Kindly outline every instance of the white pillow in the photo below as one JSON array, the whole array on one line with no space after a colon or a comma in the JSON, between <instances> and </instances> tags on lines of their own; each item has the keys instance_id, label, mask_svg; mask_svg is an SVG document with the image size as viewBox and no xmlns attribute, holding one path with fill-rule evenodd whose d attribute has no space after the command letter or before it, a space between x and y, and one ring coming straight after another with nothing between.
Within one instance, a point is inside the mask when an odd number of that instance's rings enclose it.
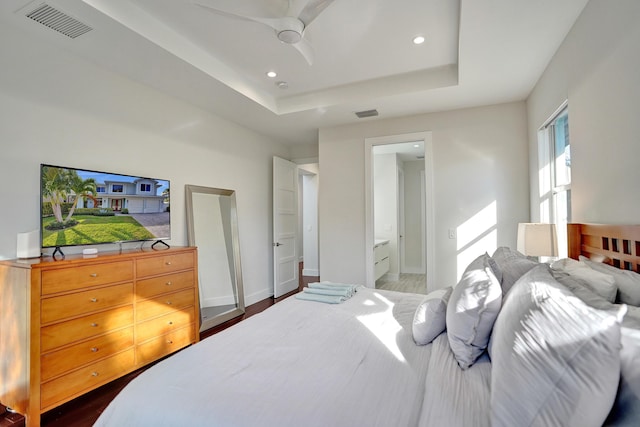
<instances>
[{"instance_id":1,"label":"white pillow","mask_svg":"<svg viewBox=\"0 0 640 427\"><path fill-rule=\"evenodd\" d=\"M428 294L421 304L417 308L414 315L412 330L414 341L419 345L424 345L430 343L446 329L446 315L447 303L451 295L453 288L449 287L434 291Z\"/></svg>"},{"instance_id":2,"label":"white pillow","mask_svg":"<svg viewBox=\"0 0 640 427\"><path fill-rule=\"evenodd\" d=\"M467 267L460 280L453 290L447 306L446 319L447 334L450 346L459 365L463 369L469 368L485 350L488 344L492 328L501 306L502 300L502 290L494 272L495 264L491 258L485 253L477 258Z\"/></svg>"},{"instance_id":3,"label":"white pillow","mask_svg":"<svg viewBox=\"0 0 640 427\"><path fill-rule=\"evenodd\" d=\"M580 279L586 283L589 288L609 302L615 302L618 289L617 288L614 277L610 274L603 273L589 267L585 262L579 261L569 258L566 258L555 261L550 267L555 271L565 272L571 276Z\"/></svg>"},{"instance_id":4,"label":"white pillow","mask_svg":"<svg viewBox=\"0 0 640 427\"><path fill-rule=\"evenodd\" d=\"M618 296L619 302L636 306L640 306L640 274L627 270L622 270L607 264L595 262L584 256L579 256L579 260L585 262L586 265L595 270L604 273L612 275L618 290Z\"/></svg>"},{"instance_id":5,"label":"white pillow","mask_svg":"<svg viewBox=\"0 0 640 427\"><path fill-rule=\"evenodd\" d=\"M491 426L601 426L611 409L616 395L620 373L620 321L627 307L621 305L616 311L603 311L589 307L554 280L548 266L542 264L525 274L513 287L507 296L494 327L492 338Z\"/></svg>"}]
</instances>

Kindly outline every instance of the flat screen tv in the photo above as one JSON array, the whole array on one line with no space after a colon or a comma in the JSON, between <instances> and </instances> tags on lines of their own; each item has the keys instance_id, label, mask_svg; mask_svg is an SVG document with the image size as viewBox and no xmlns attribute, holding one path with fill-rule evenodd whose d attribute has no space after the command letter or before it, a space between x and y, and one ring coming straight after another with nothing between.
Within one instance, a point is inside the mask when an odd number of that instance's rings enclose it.
<instances>
[{"instance_id":1,"label":"flat screen tv","mask_svg":"<svg viewBox=\"0 0 640 427\"><path fill-rule=\"evenodd\" d=\"M167 180L103 172L83 169L42 164L40 169L41 177L41 195L40 199L41 225L41 248L56 248L56 252L63 247L154 240L158 242L170 238L170 182Z\"/></svg>"}]
</instances>

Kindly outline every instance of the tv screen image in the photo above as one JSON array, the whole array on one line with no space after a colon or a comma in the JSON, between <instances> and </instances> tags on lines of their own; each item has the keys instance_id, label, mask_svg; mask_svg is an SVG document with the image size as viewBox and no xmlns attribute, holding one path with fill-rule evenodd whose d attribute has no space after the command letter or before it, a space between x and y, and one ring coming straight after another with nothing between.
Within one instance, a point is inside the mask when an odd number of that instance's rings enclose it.
<instances>
[{"instance_id":1,"label":"tv screen image","mask_svg":"<svg viewBox=\"0 0 640 427\"><path fill-rule=\"evenodd\" d=\"M169 239L171 231L170 222L170 182L167 180L41 164L41 247L46 248L140 241Z\"/></svg>"}]
</instances>

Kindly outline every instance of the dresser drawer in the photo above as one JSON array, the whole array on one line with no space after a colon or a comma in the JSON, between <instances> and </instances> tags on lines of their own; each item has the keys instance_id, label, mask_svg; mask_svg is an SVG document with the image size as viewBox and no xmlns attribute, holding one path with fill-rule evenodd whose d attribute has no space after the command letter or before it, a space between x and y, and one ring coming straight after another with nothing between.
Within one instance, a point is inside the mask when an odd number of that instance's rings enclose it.
<instances>
[{"instance_id":1,"label":"dresser drawer","mask_svg":"<svg viewBox=\"0 0 640 427\"><path fill-rule=\"evenodd\" d=\"M194 267L194 254L190 252L191 253L176 254L172 255L168 254L164 256L158 256L151 258L140 259L136 260L136 269L138 277L144 277L163 274L171 272L189 269Z\"/></svg>"},{"instance_id":2,"label":"dresser drawer","mask_svg":"<svg viewBox=\"0 0 640 427\"><path fill-rule=\"evenodd\" d=\"M133 306L129 305L122 307L89 315L79 318L55 324L41 328L41 352L46 352L60 346L84 339L103 334L107 332L133 324Z\"/></svg>"},{"instance_id":3,"label":"dresser drawer","mask_svg":"<svg viewBox=\"0 0 640 427\"><path fill-rule=\"evenodd\" d=\"M136 313L138 322L146 320L172 312L176 310L180 310L195 305L194 288L164 295L156 298L137 302L137 309ZM193 311L193 308L189 309Z\"/></svg>"},{"instance_id":4,"label":"dresser drawer","mask_svg":"<svg viewBox=\"0 0 640 427\"><path fill-rule=\"evenodd\" d=\"M47 270L42 272L42 295L54 294L55 293L79 289L91 286L128 281L133 280L133 261L124 261L98 264L86 266L79 266L71 268L57 269Z\"/></svg>"},{"instance_id":5,"label":"dresser drawer","mask_svg":"<svg viewBox=\"0 0 640 427\"><path fill-rule=\"evenodd\" d=\"M136 339L138 343L140 343L156 337L160 335L163 335L193 323L196 321L195 309L191 308L187 310L175 310L168 314L140 323L136 324Z\"/></svg>"},{"instance_id":6,"label":"dresser drawer","mask_svg":"<svg viewBox=\"0 0 640 427\"><path fill-rule=\"evenodd\" d=\"M129 327L79 343L51 353L45 354L41 357L41 376L42 382L78 367L112 355L134 345L133 332L133 327Z\"/></svg>"},{"instance_id":7,"label":"dresser drawer","mask_svg":"<svg viewBox=\"0 0 640 427\"><path fill-rule=\"evenodd\" d=\"M110 308L121 305L133 303L133 283L128 283L109 287L93 289L72 294L49 298L42 300L41 309L41 323L44 324L59 320Z\"/></svg>"},{"instance_id":8,"label":"dresser drawer","mask_svg":"<svg viewBox=\"0 0 640 427\"><path fill-rule=\"evenodd\" d=\"M175 331L146 342L138 346L136 350L137 364L146 364L163 356L174 352L186 346L195 341L194 330L193 324L191 326L179 329Z\"/></svg>"},{"instance_id":9,"label":"dresser drawer","mask_svg":"<svg viewBox=\"0 0 640 427\"><path fill-rule=\"evenodd\" d=\"M193 270L184 272L169 274L162 276L137 281L136 294L138 298L150 298L165 293L187 288L194 288L194 274Z\"/></svg>"},{"instance_id":10,"label":"dresser drawer","mask_svg":"<svg viewBox=\"0 0 640 427\"><path fill-rule=\"evenodd\" d=\"M134 366L134 348L129 349L113 356L84 367L51 381L43 383L41 389L41 404L43 411L47 410L49 406L57 404L76 395L77 394L92 389L113 379L120 376L124 373L132 370Z\"/></svg>"}]
</instances>

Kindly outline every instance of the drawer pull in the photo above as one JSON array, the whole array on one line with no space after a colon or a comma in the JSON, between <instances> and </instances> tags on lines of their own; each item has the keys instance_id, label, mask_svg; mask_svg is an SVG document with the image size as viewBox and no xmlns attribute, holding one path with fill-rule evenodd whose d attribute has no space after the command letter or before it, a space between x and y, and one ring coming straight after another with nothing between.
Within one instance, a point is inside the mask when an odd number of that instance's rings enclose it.
<instances>
[{"instance_id":1,"label":"drawer pull","mask_svg":"<svg viewBox=\"0 0 640 427\"><path fill-rule=\"evenodd\" d=\"M97 273L96 273L89 274L91 275L89 276L94 278L98 276L98 274Z\"/></svg>"},{"instance_id":2,"label":"drawer pull","mask_svg":"<svg viewBox=\"0 0 640 427\"><path fill-rule=\"evenodd\" d=\"M167 340L168 345L169 344L173 344L173 341L171 340Z\"/></svg>"},{"instance_id":3,"label":"drawer pull","mask_svg":"<svg viewBox=\"0 0 640 427\"><path fill-rule=\"evenodd\" d=\"M98 324L94 322L92 323L91 324L92 327L97 327L98 325Z\"/></svg>"},{"instance_id":4,"label":"drawer pull","mask_svg":"<svg viewBox=\"0 0 640 427\"><path fill-rule=\"evenodd\" d=\"M170 261L166 261L168 262L164 262L166 263L164 264L168 266L172 264L171 263Z\"/></svg>"},{"instance_id":5,"label":"drawer pull","mask_svg":"<svg viewBox=\"0 0 640 427\"><path fill-rule=\"evenodd\" d=\"M171 301L167 301L166 304L168 305L172 305L172 302Z\"/></svg>"},{"instance_id":6,"label":"drawer pull","mask_svg":"<svg viewBox=\"0 0 640 427\"><path fill-rule=\"evenodd\" d=\"M172 284L172 282L170 281L166 283L167 286L171 286Z\"/></svg>"},{"instance_id":7,"label":"drawer pull","mask_svg":"<svg viewBox=\"0 0 640 427\"><path fill-rule=\"evenodd\" d=\"M99 349L96 347L92 347L90 350L95 353L96 351L97 353Z\"/></svg>"},{"instance_id":8,"label":"drawer pull","mask_svg":"<svg viewBox=\"0 0 640 427\"><path fill-rule=\"evenodd\" d=\"M173 323L174 322L170 321L169 320L168 325L173 325Z\"/></svg>"},{"instance_id":9,"label":"drawer pull","mask_svg":"<svg viewBox=\"0 0 640 427\"><path fill-rule=\"evenodd\" d=\"M95 371L93 372L92 372L91 376L96 377L100 374L99 373Z\"/></svg>"},{"instance_id":10,"label":"drawer pull","mask_svg":"<svg viewBox=\"0 0 640 427\"><path fill-rule=\"evenodd\" d=\"M91 298L90 301L95 303L96 302L99 300L96 298Z\"/></svg>"}]
</instances>

